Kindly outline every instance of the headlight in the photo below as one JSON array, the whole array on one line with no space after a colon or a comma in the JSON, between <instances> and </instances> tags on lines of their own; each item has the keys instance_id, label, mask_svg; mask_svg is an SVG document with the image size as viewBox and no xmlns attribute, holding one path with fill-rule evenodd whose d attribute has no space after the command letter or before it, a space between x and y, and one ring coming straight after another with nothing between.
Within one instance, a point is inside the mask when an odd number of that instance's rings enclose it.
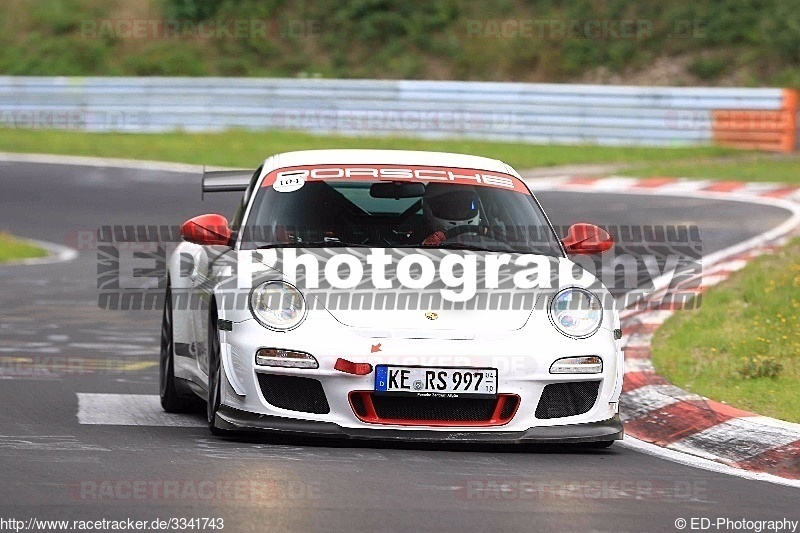
<instances>
[{"instance_id":1,"label":"headlight","mask_svg":"<svg viewBox=\"0 0 800 533\"><path fill-rule=\"evenodd\" d=\"M307 310L305 298L299 290L289 283L282 281L268 281L257 286L252 290L249 301L251 313L258 322L268 328L280 331L286 331L296 328L305 318Z\"/></svg>"},{"instance_id":2,"label":"headlight","mask_svg":"<svg viewBox=\"0 0 800 533\"><path fill-rule=\"evenodd\" d=\"M269 366L292 368L306 368L315 369L319 367L317 360L310 354L303 352L272 348L259 348L256 353L256 365Z\"/></svg>"},{"instance_id":3,"label":"headlight","mask_svg":"<svg viewBox=\"0 0 800 533\"><path fill-rule=\"evenodd\" d=\"M588 337L595 333L601 324L603 312L600 300L597 296L585 289L571 287L558 292L552 300L549 309L551 321L558 330L569 337L582 338Z\"/></svg>"},{"instance_id":4,"label":"headlight","mask_svg":"<svg viewBox=\"0 0 800 533\"><path fill-rule=\"evenodd\" d=\"M561 358L557 360L550 366L550 374L591 374L602 373L602 359L597 356L579 356L577 357L571 357Z\"/></svg>"}]
</instances>

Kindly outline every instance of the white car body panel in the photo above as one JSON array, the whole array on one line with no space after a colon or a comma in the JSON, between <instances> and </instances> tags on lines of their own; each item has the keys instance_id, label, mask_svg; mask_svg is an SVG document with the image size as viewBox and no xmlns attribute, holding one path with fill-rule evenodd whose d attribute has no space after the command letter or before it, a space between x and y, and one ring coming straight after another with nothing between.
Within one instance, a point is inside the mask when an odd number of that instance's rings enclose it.
<instances>
[{"instance_id":1,"label":"white car body panel","mask_svg":"<svg viewBox=\"0 0 800 533\"><path fill-rule=\"evenodd\" d=\"M239 250L180 243L167 264L174 300L198 298L205 302L216 301L219 319L232 322L232 331L220 331L222 369L221 405L251 414L336 424L342 428L378 431L423 431L435 437L438 432L524 432L533 428L595 423L616 418L623 374L623 356L618 338L619 318L615 309L605 309L601 326L590 338L574 339L559 332L550 321L546 306L538 306L532 311L480 311L456 310L445 312L433 323L417 311L334 311L310 308L306 319L296 330L281 332L267 329L254 319L249 310L226 305L242 291L222 287L213 275L209 258L220 254L235 255ZM367 423L357 417L348 399L349 392L374 390L374 374L352 375L333 369L340 357L356 363L499 368L498 392L520 396L518 411L507 424L491 426L438 426ZM428 152L377 150L320 150L283 153L265 159L256 188L272 170L303 165L350 164L422 165L474 169L520 176L503 162L476 156ZM177 301L174 306L175 377L192 383L192 388L201 396L208 383L207 366L208 312L207 307L184 309ZM326 415L301 412L274 407L265 400L256 377L262 372L319 379L331 409ZM549 383L600 380L598 398L589 412L574 416L540 419L534 414L543 389ZM316 370L256 366L254 352L264 347L289 349L313 354L320 366ZM604 360L602 374L550 374L552 362L563 357L598 355ZM567 258L560 258L561 264L574 264ZM187 275L187 258L192 262Z\"/></svg>"}]
</instances>

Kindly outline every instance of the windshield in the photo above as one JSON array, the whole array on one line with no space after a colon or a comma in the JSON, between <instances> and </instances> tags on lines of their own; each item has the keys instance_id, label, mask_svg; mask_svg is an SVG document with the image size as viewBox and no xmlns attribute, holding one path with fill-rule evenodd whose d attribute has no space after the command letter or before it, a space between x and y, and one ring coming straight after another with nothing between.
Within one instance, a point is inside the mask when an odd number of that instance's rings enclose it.
<instances>
[{"instance_id":1,"label":"windshield","mask_svg":"<svg viewBox=\"0 0 800 533\"><path fill-rule=\"evenodd\" d=\"M304 169L269 173L256 193L246 223L242 228L242 249L285 247L357 246L390 248L405 247L431 247L539 254L556 257L563 256L553 231L535 200L519 180L507 175L477 173L460 169L436 169L411 174L372 172L352 173L346 178L328 168L316 177L312 166ZM452 179L439 179L449 175Z\"/></svg>"}]
</instances>

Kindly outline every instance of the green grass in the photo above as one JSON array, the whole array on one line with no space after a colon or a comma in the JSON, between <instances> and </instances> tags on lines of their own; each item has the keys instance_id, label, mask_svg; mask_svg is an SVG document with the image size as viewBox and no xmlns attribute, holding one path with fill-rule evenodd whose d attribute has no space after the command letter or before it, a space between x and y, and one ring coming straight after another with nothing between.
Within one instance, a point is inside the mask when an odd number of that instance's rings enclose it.
<instances>
[{"instance_id":1,"label":"green grass","mask_svg":"<svg viewBox=\"0 0 800 533\"><path fill-rule=\"evenodd\" d=\"M677 386L736 407L785 420L800 422L800 395L797 390L800 379L800 253L800 238L773 255L761 256L723 283L710 289L704 296L699 310L676 312L656 333L653 340L653 361L658 371Z\"/></svg>"},{"instance_id":2,"label":"green grass","mask_svg":"<svg viewBox=\"0 0 800 533\"><path fill-rule=\"evenodd\" d=\"M0 263L2 263L26 258L43 257L47 255L45 250L14 237L4 232L0 232Z\"/></svg>"},{"instance_id":3,"label":"green grass","mask_svg":"<svg viewBox=\"0 0 800 533\"><path fill-rule=\"evenodd\" d=\"M538 145L462 140L428 140L390 137L382 138L319 136L304 133L283 131L244 131L236 130L219 133L168 133L156 134L96 133L69 131L22 129L0 129L0 151L46 153L157 160L211 165L252 167L269 155L286 151L319 148L362 148L436 150L486 156L503 160L519 170L537 167L547 167L566 164L658 162L736 155L739 151L715 147L674 148L582 146Z\"/></svg>"},{"instance_id":4,"label":"green grass","mask_svg":"<svg viewBox=\"0 0 800 533\"><path fill-rule=\"evenodd\" d=\"M177 132L153 134L97 133L72 131L0 128L0 151L62 154L156 160L210 165L252 167L268 155L285 151L320 148L364 148L436 150L487 156L503 160L519 170L575 164L618 164L624 166L617 173L634 176L667 176L729 180L782 182L800 185L800 155L758 153L711 146L676 148L539 145L465 140L428 140L393 137L374 138L360 137L322 136L290 131L252 131L234 130L217 133L187 133Z\"/></svg>"},{"instance_id":5,"label":"green grass","mask_svg":"<svg viewBox=\"0 0 800 533\"><path fill-rule=\"evenodd\" d=\"M785 182L795 184L800 184L800 157L796 154L784 155L759 154L738 157L728 161L720 160L708 160L701 158L663 163L648 164L625 171L626 175L641 176L661 176L720 179L759 182Z\"/></svg>"},{"instance_id":6,"label":"green grass","mask_svg":"<svg viewBox=\"0 0 800 533\"><path fill-rule=\"evenodd\" d=\"M217 133L187 133L177 132L153 134L103 133L51 130L0 128L0 151L46 153L156 160L210 165L252 167L268 155L285 151L320 148L364 148L436 150L487 156L503 160L519 170L575 164L619 164L625 166L618 173L634 176L668 176L750 181L772 181L800 184L800 156L751 152L711 146L675 148L540 145L466 140L428 140L393 137L374 138L360 137L322 136L290 131L250 131L234 130Z\"/></svg>"}]
</instances>

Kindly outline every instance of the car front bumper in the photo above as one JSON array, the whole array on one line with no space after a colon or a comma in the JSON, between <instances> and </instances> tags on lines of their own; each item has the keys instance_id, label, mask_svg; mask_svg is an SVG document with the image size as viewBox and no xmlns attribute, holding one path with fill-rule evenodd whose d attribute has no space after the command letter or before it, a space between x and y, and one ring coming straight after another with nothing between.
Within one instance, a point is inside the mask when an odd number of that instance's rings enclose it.
<instances>
[{"instance_id":1,"label":"car front bumper","mask_svg":"<svg viewBox=\"0 0 800 533\"><path fill-rule=\"evenodd\" d=\"M574 444L587 442L622 440L624 432L619 415L603 421L538 427L532 427L523 431L503 431L459 430L391 429L349 428L330 422L297 419L251 413L222 405L217 414L216 424L219 428L229 430L255 430L290 435L311 435L326 438L418 442L439 442L517 444L531 443L546 444Z\"/></svg>"}]
</instances>

